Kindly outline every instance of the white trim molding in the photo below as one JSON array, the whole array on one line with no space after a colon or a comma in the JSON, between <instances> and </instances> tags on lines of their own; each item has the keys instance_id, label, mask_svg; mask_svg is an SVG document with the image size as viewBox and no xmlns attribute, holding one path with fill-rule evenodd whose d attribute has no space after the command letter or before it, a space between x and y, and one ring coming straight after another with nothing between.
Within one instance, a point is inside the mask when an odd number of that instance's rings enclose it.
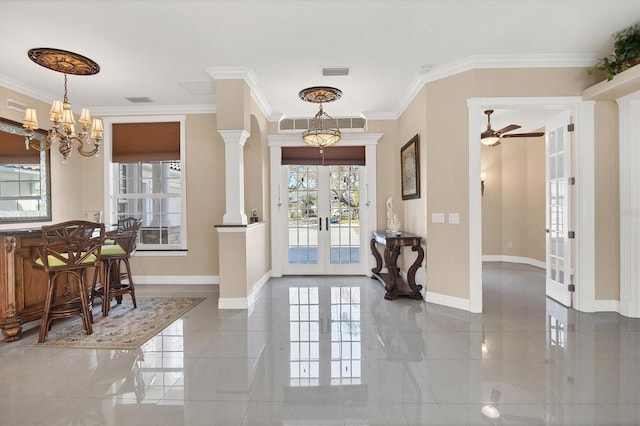
<instances>
[{"instance_id":1,"label":"white trim molding","mask_svg":"<svg viewBox=\"0 0 640 426\"><path fill-rule=\"evenodd\" d=\"M426 302L463 310L472 312L469 300L448 295L426 291L424 296Z\"/></svg>"},{"instance_id":2,"label":"white trim molding","mask_svg":"<svg viewBox=\"0 0 640 426\"><path fill-rule=\"evenodd\" d=\"M546 269L546 262L535 259L526 257L513 256L499 255L482 255L482 262L502 262L513 263L524 264L532 266L543 269Z\"/></svg>"},{"instance_id":3,"label":"white trim molding","mask_svg":"<svg viewBox=\"0 0 640 426\"><path fill-rule=\"evenodd\" d=\"M190 275L184 276L162 275L134 275L133 278L136 285L219 285L219 276L215 275Z\"/></svg>"}]
</instances>

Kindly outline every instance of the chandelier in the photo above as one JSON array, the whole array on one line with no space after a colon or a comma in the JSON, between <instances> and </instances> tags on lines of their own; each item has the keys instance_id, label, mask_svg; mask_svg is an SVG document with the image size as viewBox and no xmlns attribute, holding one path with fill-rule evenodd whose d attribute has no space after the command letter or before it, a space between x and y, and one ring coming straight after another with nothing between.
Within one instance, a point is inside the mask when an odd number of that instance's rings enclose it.
<instances>
[{"instance_id":1,"label":"chandelier","mask_svg":"<svg viewBox=\"0 0 640 426\"><path fill-rule=\"evenodd\" d=\"M342 92L338 89L331 87L318 86L304 89L298 93L300 98L305 101L319 104L319 110L311 121L309 128L302 133L303 140L312 146L319 147L322 154L324 148L332 145L339 141L341 137L341 133L338 127L336 120L323 111L323 103L335 101L342 96Z\"/></svg>"},{"instance_id":2,"label":"chandelier","mask_svg":"<svg viewBox=\"0 0 640 426\"><path fill-rule=\"evenodd\" d=\"M34 62L44 67L64 74L64 96L62 101L58 100L54 101L49 112L52 127L48 132L45 142L41 145L39 141L34 139L34 130L39 127L35 108L26 108L23 125L26 130L25 146L27 150L31 147L40 151L48 149L55 143L59 144L59 150L65 160L69 157L75 141L77 150L80 154L87 157L99 155L100 148L104 134L103 121L98 118L91 118L89 109L83 109L79 118L82 127L77 135L75 131L75 119L68 100L67 85L67 75L94 75L100 71L100 67L95 61L75 53L63 50L51 48L36 48L28 51L29 58ZM91 131L88 130L91 124Z\"/></svg>"}]
</instances>

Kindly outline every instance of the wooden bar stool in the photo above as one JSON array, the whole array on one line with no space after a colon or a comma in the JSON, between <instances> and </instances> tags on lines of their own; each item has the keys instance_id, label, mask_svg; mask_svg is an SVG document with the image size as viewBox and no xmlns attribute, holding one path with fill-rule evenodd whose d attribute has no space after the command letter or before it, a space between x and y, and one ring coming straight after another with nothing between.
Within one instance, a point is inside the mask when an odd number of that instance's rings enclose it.
<instances>
[{"instance_id":1,"label":"wooden bar stool","mask_svg":"<svg viewBox=\"0 0 640 426\"><path fill-rule=\"evenodd\" d=\"M100 249L104 241L105 233L104 224L86 221L69 221L61 223L42 227L42 245L36 248L33 257L35 266L44 270L48 275L48 285L38 342L43 343L54 320L82 315L83 323L87 335L92 334L92 302L86 282L88 269L95 268L92 288L95 284L101 263L100 256Z\"/></svg>"},{"instance_id":2,"label":"wooden bar stool","mask_svg":"<svg viewBox=\"0 0 640 426\"><path fill-rule=\"evenodd\" d=\"M91 298L100 297L102 301L102 310L103 316L108 316L112 299L116 298L117 304L121 303L123 294L130 294L135 309L137 307L134 284L129 259L135 251L142 220L134 218L127 218L120 221L117 230L106 234L107 239L101 248L101 259L104 273L99 287L94 283Z\"/></svg>"}]
</instances>

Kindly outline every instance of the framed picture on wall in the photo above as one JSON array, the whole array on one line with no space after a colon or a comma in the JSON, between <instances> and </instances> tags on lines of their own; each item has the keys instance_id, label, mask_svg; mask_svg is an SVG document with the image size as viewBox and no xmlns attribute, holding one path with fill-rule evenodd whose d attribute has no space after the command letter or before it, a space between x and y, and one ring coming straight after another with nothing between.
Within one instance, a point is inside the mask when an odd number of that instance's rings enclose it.
<instances>
[{"instance_id":1,"label":"framed picture on wall","mask_svg":"<svg viewBox=\"0 0 640 426\"><path fill-rule=\"evenodd\" d=\"M419 151L419 135L417 134L401 148L401 173L402 199L404 200L420 198L420 174Z\"/></svg>"}]
</instances>

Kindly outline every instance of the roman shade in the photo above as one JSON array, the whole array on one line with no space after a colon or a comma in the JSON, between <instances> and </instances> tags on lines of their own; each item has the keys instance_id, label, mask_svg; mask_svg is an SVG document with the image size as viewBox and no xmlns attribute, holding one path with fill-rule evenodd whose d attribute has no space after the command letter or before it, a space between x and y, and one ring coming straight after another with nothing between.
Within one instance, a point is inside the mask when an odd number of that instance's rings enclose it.
<instances>
[{"instance_id":1,"label":"roman shade","mask_svg":"<svg viewBox=\"0 0 640 426\"><path fill-rule=\"evenodd\" d=\"M338 147L334 146L330 148L324 149L324 157L316 147L296 147L282 147L282 156L281 165L356 165L365 166L365 146L346 146Z\"/></svg>"},{"instance_id":2,"label":"roman shade","mask_svg":"<svg viewBox=\"0 0 640 426\"><path fill-rule=\"evenodd\" d=\"M148 122L146 123L113 123L112 128L112 162L119 163L146 161L167 161L180 159L180 122Z\"/></svg>"}]
</instances>

